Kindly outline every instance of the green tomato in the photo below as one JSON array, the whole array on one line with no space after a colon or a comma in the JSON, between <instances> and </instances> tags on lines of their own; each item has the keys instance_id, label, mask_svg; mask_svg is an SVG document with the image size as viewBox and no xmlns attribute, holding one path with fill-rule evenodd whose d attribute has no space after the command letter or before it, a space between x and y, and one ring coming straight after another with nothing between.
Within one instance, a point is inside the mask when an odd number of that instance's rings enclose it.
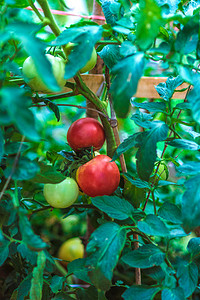
<instances>
[{"instance_id":1,"label":"green tomato","mask_svg":"<svg viewBox=\"0 0 200 300\"><path fill-rule=\"evenodd\" d=\"M44 187L44 196L46 200L52 207L59 208L66 208L70 206L77 200L79 193L79 189L77 184L75 180L71 178L67 177L66 179L61 182L57 184L45 184Z\"/></svg>"},{"instance_id":2,"label":"green tomato","mask_svg":"<svg viewBox=\"0 0 200 300\"><path fill-rule=\"evenodd\" d=\"M32 58L28 57L24 62L22 69L22 72L28 85L35 91L39 91L44 93L48 93L53 91L52 90L48 88L44 82L43 81L36 68ZM54 57L53 55L47 54L46 53L46 58L48 59L51 64L53 73L56 80L61 89L63 88L66 82L64 78L65 70L65 63L63 59L59 57Z\"/></svg>"},{"instance_id":3,"label":"green tomato","mask_svg":"<svg viewBox=\"0 0 200 300\"><path fill-rule=\"evenodd\" d=\"M96 66L97 58L97 54L95 49L94 47L92 53L91 57L84 67L81 69L80 68L80 73L85 73L89 71L94 68L95 64Z\"/></svg>"}]
</instances>

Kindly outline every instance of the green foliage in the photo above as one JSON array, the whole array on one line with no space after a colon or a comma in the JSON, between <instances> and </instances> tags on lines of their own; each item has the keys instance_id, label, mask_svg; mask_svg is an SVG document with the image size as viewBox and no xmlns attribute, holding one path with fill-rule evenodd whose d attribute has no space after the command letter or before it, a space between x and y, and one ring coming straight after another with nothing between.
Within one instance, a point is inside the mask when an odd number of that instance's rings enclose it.
<instances>
[{"instance_id":1,"label":"green foliage","mask_svg":"<svg viewBox=\"0 0 200 300\"><path fill-rule=\"evenodd\" d=\"M48 7L61 10L66 6L63 1L36 0L34 11L23 9L33 2L17 0L0 1L0 189L0 299L84 299L115 300L120 298L127 300L147 299L180 300L199 297L198 283L199 279L200 239L199 235L200 217L200 155L200 97L200 80L199 1L161 0L134 1L120 0L99 0L107 23L100 25L90 20L69 24L69 17L61 16L66 27L58 28L56 23L60 16L53 18ZM106 146L100 148L100 154L110 155L120 169L121 179L118 187L113 194L91 198L80 191L77 201L65 209L53 209L48 206L43 195L43 188L46 183L57 184L68 176L75 179L78 167L98 155L92 148L75 152L71 150L66 140L67 130L73 121L85 116L86 100L93 103L93 110L97 110L105 130L108 149L115 149L114 155L106 153ZM84 79L79 72L90 58L95 47L104 64L105 80L95 95L85 83ZM58 256L58 250L61 244L72 237L81 237L85 250L84 256L63 266ZM21 70L27 56L31 56L41 79L53 93L49 94L36 93L28 86L28 82ZM139 81L144 76L161 78L155 89L158 98L135 98ZM65 71L66 85L61 92L50 63L46 57L47 53L61 57L66 61ZM142 284L137 280L141 269ZM44 13L37 11L38 4ZM139 85L146 90L152 87ZM161 167L167 176L162 177ZM121 144L118 138L117 123Z\"/></svg>"}]
</instances>

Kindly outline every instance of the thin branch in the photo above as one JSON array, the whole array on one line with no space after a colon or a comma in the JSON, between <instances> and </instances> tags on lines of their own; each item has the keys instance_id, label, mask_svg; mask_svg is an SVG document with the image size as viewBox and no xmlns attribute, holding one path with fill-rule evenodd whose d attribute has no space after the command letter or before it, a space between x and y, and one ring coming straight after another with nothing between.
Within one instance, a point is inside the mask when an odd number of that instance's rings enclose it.
<instances>
[{"instance_id":1,"label":"thin branch","mask_svg":"<svg viewBox=\"0 0 200 300\"><path fill-rule=\"evenodd\" d=\"M7 179L5 184L0 194L0 200L1 200L9 184L13 174L17 165L19 159L22 146L25 139L25 136L22 136L22 137L19 147L18 151L15 157L15 158L10 174Z\"/></svg>"}]
</instances>

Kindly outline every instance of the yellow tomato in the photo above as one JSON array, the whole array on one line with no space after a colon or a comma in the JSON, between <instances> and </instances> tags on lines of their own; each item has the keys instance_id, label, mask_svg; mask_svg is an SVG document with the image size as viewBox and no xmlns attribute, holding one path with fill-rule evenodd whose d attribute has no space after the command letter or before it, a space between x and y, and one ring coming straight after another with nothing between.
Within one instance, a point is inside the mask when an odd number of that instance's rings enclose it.
<instances>
[{"instance_id":1,"label":"yellow tomato","mask_svg":"<svg viewBox=\"0 0 200 300\"><path fill-rule=\"evenodd\" d=\"M58 258L67 261L67 262L64 262L63 260L62 264L67 267L67 263L79 258L83 258L84 254L84 247L80 238L76 237L77 238L72 238L63 243L60 248L58 252Z\"/></svg>"}]
</instances>

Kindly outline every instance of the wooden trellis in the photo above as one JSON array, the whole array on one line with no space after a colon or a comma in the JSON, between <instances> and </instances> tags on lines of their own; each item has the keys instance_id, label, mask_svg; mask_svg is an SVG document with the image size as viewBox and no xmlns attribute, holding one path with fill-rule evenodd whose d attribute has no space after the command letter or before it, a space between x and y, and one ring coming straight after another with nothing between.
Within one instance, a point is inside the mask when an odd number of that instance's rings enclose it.
<instances>
[{"instance_id":1,"label":"wooden trellis","mask_svg":"<svg viewBox=\"0 0 200 300\"><path fill-rule=\"evenodd\" d=\"M168 77L142 77L139 81L137 91L137 93L133 96L138 98L142 98L159 99L160 97L155 88L155 86L162 82L166 82L167 78ZM87 75L82 75L82 77L87 86L96 94L98 90L105 80L104 75L100 74L89 74ZM182 92L175 92L173 96L173 99L184 99L185 95L186 95L186 91ZM188 87L188 83L183 83L178 89L180 90ZM67 92L71 91L67 88L63 88L65 89L61 92ZM69 80L69 81L73 82L73 79Z\"/></svg>"}]
</instances>

